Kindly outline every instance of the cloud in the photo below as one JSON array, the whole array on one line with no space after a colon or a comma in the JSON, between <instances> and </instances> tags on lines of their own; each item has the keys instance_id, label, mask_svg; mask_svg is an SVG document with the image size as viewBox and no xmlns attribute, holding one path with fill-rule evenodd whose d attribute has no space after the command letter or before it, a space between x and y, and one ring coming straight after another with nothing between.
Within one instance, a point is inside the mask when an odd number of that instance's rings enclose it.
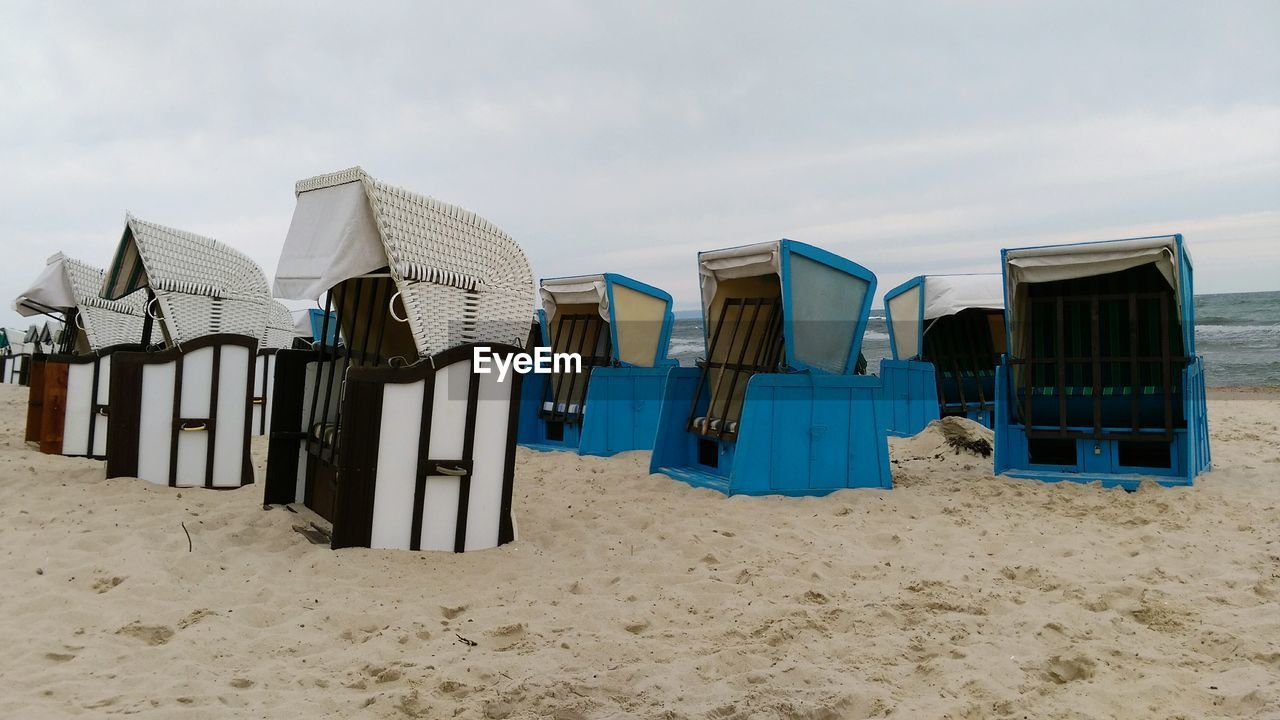
<instances>
[{"instance_id":1,"label":"cloud","mask_svg":"<svg viewBox=\"0 0 1280 720\"><path fill-rule=\"evenodd\" d=\"M0 227L8 261L0 265L0 289L16 295L56 250L104 264L121 232L124 212L214 236L248 253L271 275L291 216L295 180L357 164L390 182L474 209L520 240L541 277L607 271L627 273L670 290L682 308L696 304L696 251L790 236L838 251L878 272L881 290L920 272L994 270L1000 247L1180 230L1188 236L1202 291L1275 288L1280 156L1280 49L1273 40L1280 7L1266 2L1213 7L1102 3L893 5L712 3L664 6L568 2L497 6L392 1L362 8L347 4L31 3L0 9Z\"/></svg>"}]
</instances>

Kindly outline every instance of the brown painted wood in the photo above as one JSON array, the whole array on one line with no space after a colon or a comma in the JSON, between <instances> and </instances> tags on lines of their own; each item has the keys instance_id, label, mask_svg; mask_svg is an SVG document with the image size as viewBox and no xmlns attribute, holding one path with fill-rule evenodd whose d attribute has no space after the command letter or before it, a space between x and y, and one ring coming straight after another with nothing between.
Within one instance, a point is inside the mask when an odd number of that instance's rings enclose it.
<instances>
[{"instance_id":1,"label":"brown painted wood","mask_svg":"<svg viewBox=\"0 0 1280 720\"><path fill-rule=\"evenodd\" d=\"M215 346L213 350L208 417L209 419L207 436L204 487L213 488L213 475L215 456L215 443L218 431L217 422L218 400L221 369L221 346ZM250 352L249 365L254 365L254 355ZM251 413L251 404L246 403L246 411Z\"/></svg>"},{"instance_id":2,"label":"brown painted wood","mask_svg":"<svg viewBox=\"0 0 1280 720\"><path fill-rule=\"evenodd\" d=\"M334 523L336 514L335 510L337 502L337 469L316 457L310 458L313 467L312 486L308 494L309 498L307 506L329 522Z\"/></svg>"},{"instance_id":3,"label":"brown painted wood","mask_svg":"<svg viewBox=\"0 0 1280 720\"><path fill-rule=\"evenodd\" d=\"M39 442L41 437L43 401L44 358L37 359L34 355L27 358L29 385L29 395L24 439L29 442Z\"/></svg>"},{"instance_id":4,"label":"brown painted wood","mask_svg":"<svg viewBox=\"0 0 1280 720\"><path fill-rule=\"evenodd\" d=\"M63 444L69 367L66 363L56 362L44 362L43 367L43 402L39 440L41 452L48 454L61 454Z\"/></svg>"},{"instance_id":5,"label":"brown painted wood","mask_svg":"<svg viewBox=\"0 0 1280 720\"><path fill-rule=\"evenodd\" d=\"M270 434L264 493L264 504L286 504L295 502L300 443L306 443L303 427L302 407L304 399L307 362L319 359L319 353L309 350L284 350L277 353L274 368L275 380L271 399L274 415Z\"/></svg>"},{"instance_id":6,"label":"brown painted wood","mask_svg":"<svg viewBox=\"0 0 1280 720\"><path fill-rule=\"evenodd\" d=\"M382 414L383 384L349 380L344 391L345 397L341 411L344 421L340 431L347 435L337 440L342 446L334 510L332 544L333 549L348 547L366 547L370 545Z\"/></svg>"},{"instance_id":7,"label":"brown painted wood","mask_svg":"<svg viewBox=\"0 0 1280 720\"><path fill-rule=\"evenodd\" d=\"M121 352L114 355L111 368L108 401L111 419L107 426L107 477L136 477L139 457L139 426L141 413L142 373L147 354L139 352Z\"/></svg>"}]
</instances>

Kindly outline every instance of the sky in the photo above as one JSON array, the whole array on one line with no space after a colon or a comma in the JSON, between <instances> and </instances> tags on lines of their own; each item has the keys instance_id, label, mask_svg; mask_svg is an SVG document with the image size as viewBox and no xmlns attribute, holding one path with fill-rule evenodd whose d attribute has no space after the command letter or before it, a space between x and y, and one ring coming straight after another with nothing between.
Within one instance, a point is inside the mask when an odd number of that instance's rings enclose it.
<instances>
[{"instance_id":1,"label":"sky","mask_svg":"<svg viewBox=\"0 0 1280 720\"><path fill-rule=\"evenodd\" d=\"M292 216L296 180L359 164L379 179L468 208L508 231L525 249L537 277L618 271L670 291L679 310L697 307L695 252L788 237L842 254L877 273L880 293L916 274L999 271L999 248L1182 232L1194 259L1198 292L1280 290L1280 2L837 2L833 3L671 2L0 2L0 326L26 327L10 305L56 251L105 266L123 230L125 213L216 238L251 255L271 278Z\"/></svg>"}]
</instances>

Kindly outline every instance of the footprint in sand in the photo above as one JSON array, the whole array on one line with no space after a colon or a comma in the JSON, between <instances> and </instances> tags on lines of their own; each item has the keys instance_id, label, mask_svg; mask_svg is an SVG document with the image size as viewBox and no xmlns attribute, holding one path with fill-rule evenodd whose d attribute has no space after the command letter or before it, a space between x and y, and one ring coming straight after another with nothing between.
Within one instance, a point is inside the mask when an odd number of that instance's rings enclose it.
<instances>
[{"instance_id":1,"label":"footprint in sand","mask_svg":"<svg viewBox=\"0 0 1280 720\"><path fill-rule=\"evenodd\" d=\"M208 617L217 615L219 613L206 608L201 608L191 612L188 616L178 622L178 629L185 629L195 624Z\"/></svg>"},{"instance_id":2,"label":"footprint in sand","mask_svg":"<svg viewBox=\"0 0 1280 720\"><path fill-rule=\"evenodd\" d=\"M463 605L461 606L451 607L441 606L441 614L447 619L453 619L461 615L467 610L467 606Z\"/></svg>"},{"instance_id":3,"label":"footprint in sand","mask_svg":"<svg viewBox=\"0 0 1280 720\"><path fill-rule=\"evenodd\" d=\"M1073 658L1064 658L1060 656L1053 656L1046 664L1044 671L1048 679L1057 684L1064 684L1078 680L1086 680L1091 678L1095 675L1096 663L1091 659L1084 656L1077 656Z\"/></svg>"},{"instance_id":4,"label":"footprint in sand","mask_svg":"<svg viewBox=\"0 0 1280 720\"><path fill-rule=\"evenodd\" d=\"M92 588L96 593L101 594L105 593L117 587L124 582L126 578L121 576L113 576L111 577L100 577L93 583Z\"/></svg>"},{"instance_id":5,"label":"footprint in sand","mask_svg":"<svg viewBox=\"0 0 1280 720\"><path fill-rule=\"evenodd\" d=\"M524 638L526 634L526 626L522 623L515 623L497 627L486 632L486 634L495 639L489 645L499 650L507 650L519 644Z\"/></svg>"},{"instance_id":6,"label":"footprint in sand","mask_svg":"<svg viewBox=\"0 0 1280 720\"><path fill-rule=\"evenodd\" d=\"M167 642L174 636L175 632L171 627L159 625L146 625L136 621L118 629L116 634L139 640L148 645L154 646L161 645Z\"/></svg>"}]
</instances>

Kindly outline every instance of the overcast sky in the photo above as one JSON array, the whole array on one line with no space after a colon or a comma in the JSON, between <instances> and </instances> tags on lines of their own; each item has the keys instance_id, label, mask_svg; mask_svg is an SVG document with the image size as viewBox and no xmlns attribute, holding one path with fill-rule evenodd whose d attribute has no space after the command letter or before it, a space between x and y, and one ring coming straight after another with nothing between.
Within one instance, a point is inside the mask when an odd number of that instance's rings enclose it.
<instances>
[{"instance_id":1,"label":"overcast sky","mask_svg":"<svg viewBox=\"0 0 1280 720\"><path fill-rule=\"evenodd\" d=\"M876 272L882 291L920 273L997 271L1000 247L1178 232L1187 236L1201 292L1280 289L1280 2L851 3L811 4L584 2L438 3L0 2L0 323L26 326L9 306L56 250L99 265L108 263L128 210L142 218L215 237L250 254L272 277L293 209L295 180L358 164L380 179L472 209L508 231L526 250L538 277L611 270L669 289L680 308L696 307L695 251L788 237L841 253Z\"/></svg>"}]
</instances>

